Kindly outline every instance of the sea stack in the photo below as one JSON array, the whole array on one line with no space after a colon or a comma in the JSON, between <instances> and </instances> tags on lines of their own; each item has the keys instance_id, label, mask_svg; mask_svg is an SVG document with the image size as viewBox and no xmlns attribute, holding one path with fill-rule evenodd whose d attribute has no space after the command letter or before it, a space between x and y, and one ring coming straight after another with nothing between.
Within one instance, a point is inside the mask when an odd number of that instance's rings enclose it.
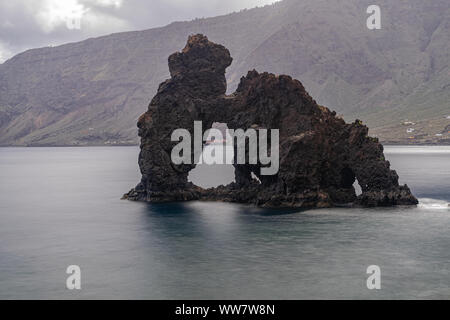
<instances>
[{"instance_id":1,"label":"sea stack","mask_svg":"<svg viewBox=\"0 0 450 320\"><path fill-rule=\"evenodd\" d=\"M141 147L139 162L142 178L139 184L123 197L130 200L154 202L188 201L193 200L225 201L252 204L265 207L323 208L352 203L355 205L373 207L377 206L414 205L418 203L407 185L399 186L398 176L385 159L382 146L377 139L368 136L368 128L358 120L349 124L326 107L318 105L306 91L301 82L286 75L277 75L252 71L242 78L236 92L226 96L226 85L225 70L233 62L229 51L223 46L209 41L207 37L199 34L190 36L185 49L168 57L171 78L161 84L147 111L140 117L138 124ZM173 165L170 152L176 143L171 141L171 134L175 129L185 128L192 134L194 130L194 121L202 121L205 128L210 128L214 122L226 123L230 129L237 128L247 129L254 128L279 129L279 170L276 175L268 176L260 175L261 164L235 164L236 182L227 186L204 190L188 182L188 173L196 164ZM357 178L363 193L357 196L353 185ZM252 177L252 172L258 177L259 181Z\"/></svg>"}]
</instances>

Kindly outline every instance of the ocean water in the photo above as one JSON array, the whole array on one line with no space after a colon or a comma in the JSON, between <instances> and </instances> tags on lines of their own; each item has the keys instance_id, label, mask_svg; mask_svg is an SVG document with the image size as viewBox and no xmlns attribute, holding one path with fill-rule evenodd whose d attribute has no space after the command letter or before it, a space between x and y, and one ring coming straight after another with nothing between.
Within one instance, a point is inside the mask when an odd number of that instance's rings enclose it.
<instances>
[{"instance_id":1,"label":"ocean water","mask_svg":"<svg viewBox=\"0 0 450 320\"><path fill-rule=\"evenodd\" d=\"M120 197L138 182L140 176L137 165L138 147L92 147L88 148L0 148L0 299L300 299L450 299L450 153L450 147L386 147L386 155L404 183L408 183L421 203L416 207L361 209L346 208L311 210L269 210L233 204L200 202L165 204L150 204L121 201ZM221 180L232 180L229 169L210 170L206 168L192 173L191 178L207 185ZM81 290L66 290L66 267L77 264L81 269ZM367 268L377 264L381 270L381 290L367 290Z\"/></svg>"}]
</instances>

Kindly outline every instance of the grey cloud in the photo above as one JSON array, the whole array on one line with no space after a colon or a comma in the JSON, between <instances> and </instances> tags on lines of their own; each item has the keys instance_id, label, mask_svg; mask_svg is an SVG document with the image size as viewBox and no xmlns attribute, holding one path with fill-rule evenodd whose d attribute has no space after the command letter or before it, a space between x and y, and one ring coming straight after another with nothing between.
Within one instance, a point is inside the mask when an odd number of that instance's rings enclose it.
<instances>
[{"instance_id":1,"label":"grey cloud","mask_svg":"<svg viewBox=\"0 0 450 320\"><path fill-rule=\"evenodd\" d=\"M27 49L83 40L89 37L94 37L117 32L146 29L165 25L175 21L220 15L247 8L269 4L276 0L156 0L148 1L134 0L0 0L0 63L11 56ZM51 19L47 19L46 13L54 4L60 7L80 5L88 10L81 20L81 29L70 29L63 23L57 23ZM114 5L121 2L120 6ZM43 26L47 26L47 31Z\"/></svg>"}]
</instances>

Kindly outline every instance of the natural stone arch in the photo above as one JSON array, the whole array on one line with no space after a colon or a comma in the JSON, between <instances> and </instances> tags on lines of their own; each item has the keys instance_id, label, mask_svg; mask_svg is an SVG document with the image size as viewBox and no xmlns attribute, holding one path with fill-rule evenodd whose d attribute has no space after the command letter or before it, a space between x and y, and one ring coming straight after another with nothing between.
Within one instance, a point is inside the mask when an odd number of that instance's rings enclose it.
<instances>
[{"instance_id":1,"label":"natural stone arch","mask_svg":"<svg viewBox=\"0 0 450 320\"><path fill-rule=\"evenodd\" d=\"M161 84L146 113L141 116L138 122L141 150L139 161L142 177L141 182L124 197L128 199L155 202L165 201L216 200L249 203L269 207L326 207L349 202L370 206L405 204L416 204L417 200L406 186L399 186L397 172L390 170L390 163L384 159L382 145L368 135L368 129L358 120L348 125L327 108L319 105L311 98L299 81L285 75L278 76L253 70L243 77L235 93L226 96L225 69L231 64L232 59L228 50L222 46L211 42L203 35L189 36L186 47L180 52L169 56L170 79ZM259 183L252 178L252 172L258 172L259 165L235 165L236 182L228 186L204 190L187 181L188 174L196 165L174 165L169 157L174 144L170 140L171 133L178 128L185 128L193 135L196 120L203 120L203 128L209 128L214 121L227 123L229 128L255 128L280 129L280 171L274 176L258 176ZM356 198L354 187L342 181L342 171L348 167L361 184L363 193Z\"/></svg>"}]
</instances>

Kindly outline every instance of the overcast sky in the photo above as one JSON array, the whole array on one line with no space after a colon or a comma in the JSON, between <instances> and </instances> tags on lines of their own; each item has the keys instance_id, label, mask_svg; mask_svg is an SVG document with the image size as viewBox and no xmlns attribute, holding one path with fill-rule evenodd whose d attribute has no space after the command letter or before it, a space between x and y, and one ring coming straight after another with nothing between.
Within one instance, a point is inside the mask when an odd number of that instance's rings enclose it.
<instances>
[{"instance_id":1,"label":"overcast sky","mask_svg":"<svg viewBox=\"0 0 450 320\"><path fill-rule=\"evenodd\" d=\"M209 17L273 3L277 0L0 0L0 63L18 53L30 48L61 44L116 32L146 29L166 25L174 21L189 20L196 18Z\"/></svg>"}]
</instances>

